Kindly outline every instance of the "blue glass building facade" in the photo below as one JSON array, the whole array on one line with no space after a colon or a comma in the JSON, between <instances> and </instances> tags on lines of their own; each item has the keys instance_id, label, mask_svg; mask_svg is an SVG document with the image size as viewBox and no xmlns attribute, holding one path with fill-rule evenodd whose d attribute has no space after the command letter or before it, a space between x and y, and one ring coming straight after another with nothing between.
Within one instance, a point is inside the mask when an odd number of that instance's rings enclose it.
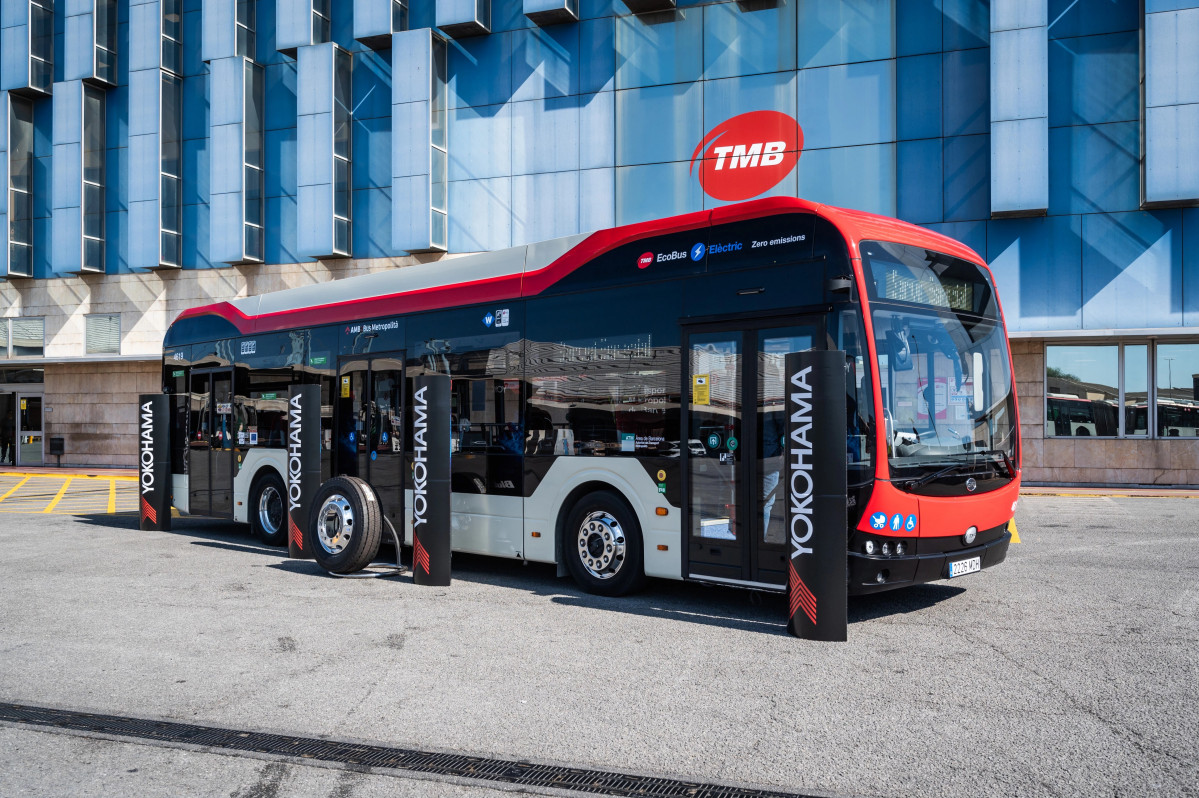
<instances>
[{"instance_id":1,"label":"blue glass building facade","mask_svg":"<svg viewBox=\"0 0 1199 798\"><path fill-rule=\"evenodd\" d=\"M1199 369L1199 269L1199 0L782 0L699 3L657 0L4 0L0 34L4 191L0 309L6 318L4 357L46 369L46 403L51 404L53 371L97 359L148 361L171 316L190 304L460 253L489 250L710 207L724 202L704 192L692 160L709 130L742 114L768 109L794 117L803 132L798 165L768 191L896 216L959 238L986 258L995 272L1014 341L1031 478L1046 481L1199 483L1199 459L1173 452L1168 439L1199 436L1199 424L1167 421L1195 400ZM118 352L89 353L84 317L118 315ZM17 317L44 318L41 357L14 354ZM1132 437L1160 444L1124 447Z\"/></svg>"}]
</instances>

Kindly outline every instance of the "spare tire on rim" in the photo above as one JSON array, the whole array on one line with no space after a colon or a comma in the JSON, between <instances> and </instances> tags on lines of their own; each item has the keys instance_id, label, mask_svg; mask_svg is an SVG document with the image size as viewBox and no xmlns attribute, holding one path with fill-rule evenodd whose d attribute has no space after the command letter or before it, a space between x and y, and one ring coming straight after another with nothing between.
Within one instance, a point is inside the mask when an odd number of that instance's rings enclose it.
<instances>
[{"instance_id":1,"label":"spare tire on rim","mask_svg":"<svg viewBox=\"0 0 1199 798\"><path fill-rule=\"evenodd\" d=\"M376 558L382 538L382 513L373 488L363 480L354 477L338 476L322 484L314 497L309 525L309 546L318 564L327 571L339 574L353 573L362 570Z\"/></svg>"}]
</instances>

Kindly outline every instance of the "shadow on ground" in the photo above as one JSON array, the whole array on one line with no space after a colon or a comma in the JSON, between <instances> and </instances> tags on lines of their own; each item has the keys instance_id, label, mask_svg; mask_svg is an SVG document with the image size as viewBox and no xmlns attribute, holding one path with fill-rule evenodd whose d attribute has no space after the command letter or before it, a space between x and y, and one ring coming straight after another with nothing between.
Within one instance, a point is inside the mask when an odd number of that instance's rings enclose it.
<instances>
[{"instance_id":1,"label":"shadow on ground","mask_svg":"<svg viewBox=\"0 0 1199 798\"><path fill-rule=\"evenodd\" d=\"M569 578L559 578L553 565L458 553L453 556L453 579L529 592L559 605L614 612L717 627L774 634L786 634L786 595L697 583L655 579L637 594L616 598L592 595L581 591ZM249 535L249 526L218 519L173 517L171 533L189 541L190 545L214 548L279 558L269 567L305 578L335 579L312 560L289 560L286 548L268 546ZM869 595L849 597L847 616L850 625L926 610L965 591L961 586L930 584ZM138 531L139 516L130 514L76 516L82 523L116 529ZM414 588L410 574L381 580L395 584L397 589ZM387 542L380 551L378 564L394 563L394 546ZM411 548L404 547L403 562L411 563Z\"/></svg>"}]
</instances>

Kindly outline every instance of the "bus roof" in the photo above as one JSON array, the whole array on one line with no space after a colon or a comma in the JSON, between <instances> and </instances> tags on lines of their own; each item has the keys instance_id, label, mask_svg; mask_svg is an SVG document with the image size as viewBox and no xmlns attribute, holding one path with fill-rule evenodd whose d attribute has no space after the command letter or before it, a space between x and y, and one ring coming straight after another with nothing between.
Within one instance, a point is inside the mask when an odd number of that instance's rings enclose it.
<instances>
[{"instance_id":1,"label":"bus roof","mask_svg":"<svg viewBox=\"0 0 1199 798\"><path fill-rule=\"evenodd\" d=\"M183 311L175 321L215 316L244 335L365 319L537 295L588 261L617 247L639 239L761 217L796 212L817 214L830 222L845 236L851 258L858 258L858 241L879 240L915 245L985 265L975 252L953 239L903 221L783 196L750 201L718 208L495 251L457 257L197 307Z\"/></svg>"}]
</instances>

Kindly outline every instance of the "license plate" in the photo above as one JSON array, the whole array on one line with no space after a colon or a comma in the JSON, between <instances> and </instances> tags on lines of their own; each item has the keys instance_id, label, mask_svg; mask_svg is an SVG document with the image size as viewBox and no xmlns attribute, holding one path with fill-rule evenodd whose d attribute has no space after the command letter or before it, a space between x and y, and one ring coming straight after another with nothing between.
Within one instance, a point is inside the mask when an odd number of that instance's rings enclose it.
<instances>
[{"instance_id":1,"label":"license plate","mask_svg":"<svg viewBox=\"0 0 1199 798\"><path fill-rule=\"evenodd\" d=\"M949 577L952 578L980 571L981 569L981 557L975 557L950 563L949 568Z\"/></svg>"}]
</instances>

